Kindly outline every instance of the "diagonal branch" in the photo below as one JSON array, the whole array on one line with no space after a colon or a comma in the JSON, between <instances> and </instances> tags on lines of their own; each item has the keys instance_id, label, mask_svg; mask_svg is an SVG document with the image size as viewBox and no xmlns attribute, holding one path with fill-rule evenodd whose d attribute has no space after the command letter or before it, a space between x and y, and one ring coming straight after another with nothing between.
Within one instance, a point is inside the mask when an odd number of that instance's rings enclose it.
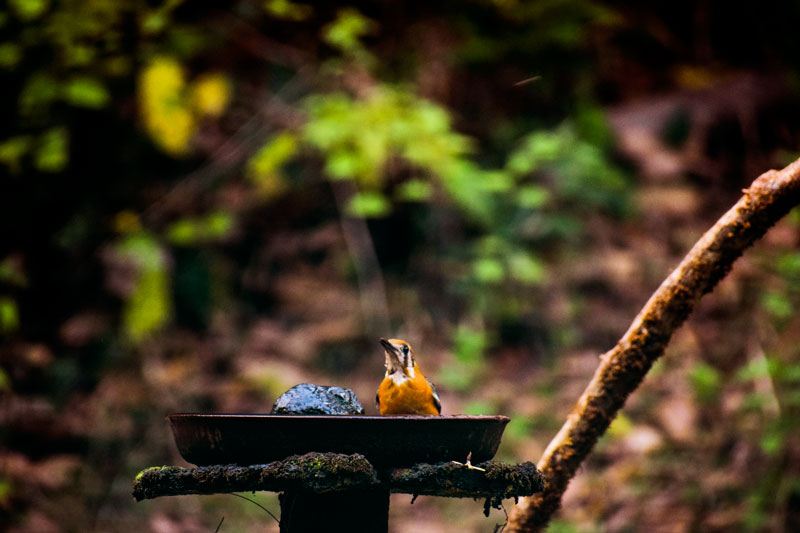
<instances>
[{"instance_id":1,"label":"diagonal branch","mask_svg":"<svg viewBox=\"0 0 800 533\"><path fill-rule=\"evenodd\" d=\"M547 524L560 505L561 498L570 480L631 393L636 389L652 365L663 353L673 333L685 320L701 297L710 291L728 272L736 259L794 206L800 203L800 158L780 171L770 170L758 177L740 199L695 245L679 265L654 293L615 347L601 356L600 366L561 429L548 446L538 465L548 481L544 492L525 499L513 510L509 523L509 532L537 531Z\"/></svg>"}]
</instances>

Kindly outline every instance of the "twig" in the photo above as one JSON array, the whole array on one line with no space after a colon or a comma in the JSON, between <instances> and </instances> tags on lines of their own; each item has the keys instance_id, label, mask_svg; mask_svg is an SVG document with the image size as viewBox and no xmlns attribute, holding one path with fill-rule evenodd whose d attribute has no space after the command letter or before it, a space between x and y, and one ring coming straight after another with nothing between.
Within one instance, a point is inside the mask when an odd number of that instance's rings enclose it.
<instances>
[{"instance_id":1,"label":"twig","mask_svg":"<svg viewBox=\"0 0 800 533\"><path fill-rule=\"evenodd\" d=\"M539 81L542 77L539 75L531 77L519 81L514 83L512 86L516 87L525 85L535 81Z\"/></svg>"},{"instance_id":2,"label":"twig","mask_svg":"<svg viewBox=\"0 0 800 533\"><path fill-rule=\"evenodd\" d=\"M505 517L505 521L501 524L496 524L494 528L493 533L502 533L507 525L508 525L509 519L509 515L504 505L501 502L501 509L504 513Z\"/></svg>"},{"instance_id":3,"label":"twig","mask_svg":"<svg viewBox=\"0 0 800 533\"><path fill-rule=\"evenodd\" d=\"M265 507L254 500L240 494L236 493L229 493L232 495L240 498L252 503L264 511L275 520L275 522L279 524L280 522L279 518L277 517L270 511Z\"/></svg>"},{"instance_id":4,"label":"twig","mask_svg":"<svg viewBox=\"0 0 800 533\"><path fill-rule=\"evenodd\" d=\"M663 353L673 333L688 316L701 296L709 292L727 274L735 260L755 241L800 201L800 158L780 171L770 170L757 178L737 203L706 232L677 267L655 292L615 347L601 356L601 362L594 376L561 429L548 446L538 464L539 469L545 474L547 485L542 493L523 500L511 513L509 532L537 531L547 524L560 505L561 498L570 480L631 393L640 383L651 366Z\"/></svg>"},{"instance_id":5,"label":"twig","mask_svg":"<svg viewBox=\"0 0 800 533\"><path fill-rule=\"evenodd\" d=\"M473 453L469 452L467 458L466 463L462 463L457 461L452 461L450 462L458 465L465 466L469 469L473 470L485 472L487 471L483 468L474 466L471 463L471 458L472 454Z\"/></svg>"}]
</instances>

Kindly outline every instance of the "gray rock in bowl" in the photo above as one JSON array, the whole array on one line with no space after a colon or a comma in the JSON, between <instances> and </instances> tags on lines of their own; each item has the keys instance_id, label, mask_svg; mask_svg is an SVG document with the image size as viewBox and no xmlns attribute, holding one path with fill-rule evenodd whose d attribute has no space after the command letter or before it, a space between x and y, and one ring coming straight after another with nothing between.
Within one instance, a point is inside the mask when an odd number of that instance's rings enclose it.
<instances>
[{"instance_id":1,"label":"gray rock in bowl","mask_svg":"<svg viewBox=\"0 0 800 533\"><path fill-rule=\"evenodd\" d=\"M271 414L296 415L351 415L364 414L364 409L357 399L355 393L351 390L333 386L320 386L308 383L302 383L291 388L280 396L273 405Z\"/></svg>"}]
</instances>

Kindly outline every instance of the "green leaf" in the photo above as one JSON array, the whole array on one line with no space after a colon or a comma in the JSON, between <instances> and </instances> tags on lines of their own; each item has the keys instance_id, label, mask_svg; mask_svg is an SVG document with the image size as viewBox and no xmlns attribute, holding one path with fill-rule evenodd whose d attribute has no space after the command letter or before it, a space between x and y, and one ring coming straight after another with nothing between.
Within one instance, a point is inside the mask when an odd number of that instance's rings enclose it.
<instances>
[{"instance_id":1,"label":"green leaf","mask_svg":"<svg viewBox=\"0 0 800 533\"><path fill-rule=\"evenodd\" d=\"M534 185L526 185L519 188L517 192L516 199L518 205L523 208L532 209L542 208L550 199L550 194L548 190L543 187Z\"/></svg>"},{"instance_id":2,"label":"green leaf","mask_svg":"<svg viewBox=\"0 0 800 533\"><path fill-rule=\"evenodd\" d=\"M20 93L18 106L20 114L24 116L28 116L44 114L48 109L50 104L58 98L59 94L59 83L52 77L48 74L40 72L34 74L29 77Z\"/></svg>"},{"instance_id":3,"label":"green leaf","mask_svg":"<svg viewBox=\"0 0 800 533\"><path fill-rule=\"evenodd\" d=\"M141 22L141 28L144 33L154 34L159 33L167 29L171 21L173 11L182 4L184 0L164 0L159 7L142 17Z\"/></svg>"},{"instance_id":4,"label":"green leaf","mask_svg":"<svg viewBox=\"0 0 800 533\"><path fill-rule=\"evenodd\" d=\"M362 48L359 39L373 30L375 23L353 8L343 8L338 11L336 19L330 24L323 29L323 38L328 44L345 52L352 52Z\"/></svg>"},{"instance_id":5,"label":"green leaf","mask_svg":"<svg viewBox=\"0 0 800 533\"><path fill-rule=\"evenodd\" d=\"M142 19L141 26L142 32L146 34L156 34L161 32L166 26L169 21L169 13L162 10L155 10L148 14Z\"/></svg>"},{"instance_id":6,"label":"green leaf","mask_svg":"<svg viewBox=\"0 0 800 533\"><path fill-rule=\"evenodd\" d=\"M690 371L689 375L695 394L699 401L705 404L710 404L717 400L721 389L721 377L719 371L715 368L703 362L699 362Z\"/></svg>"},{"instance_id":7,"label":"green leaf","mask_svg":"<svg viewBox=\"0 0 800 533\"><path fill-rule=\"evenodd\" d=\"M619 412L609 426L607 431L608 435L614 438L622 438L629 434L634 428L634 424L630 418L622 412Z\"/></svg>"},{"instance_id":8,"label":"green leaf","mask_svg":"<svg viewBox=\"0 0 800 533\"><path fill-rule=\"evenodd\" d=\"M508 259L511 276L520 282L532 285L543 283L545 281L547 270L544 264L539 260L526 252L521 252L513 253Z\"/></svg>"},{"instance_id":9,"label":"green leaf","mask_svg":"<svg viewBox=\"0 0 800 533\"><path fill-rule=\"evenodd\" d=\"M29 150L32 143L30 136L18 136L6 140L0 143L0 163L4 164L12 173L17 174L21 171L21 159Z\"/></svg>"},{"instance_id":10,"label":"green leaf","mask_svg":"<svg viewBox=\"0 0 800 533\"><path fill-rule=\"evenodd\" d=\"M213 40L209 39L208 32L201 27L195 26L173 24L170 26L166 36L168 43L165 48L169 50L180 59L189 60L201 52L213 46ZM160 21L157 18L153 25L155 28Z\"/></svg>"},{"instance_id":11,"label":"green leaf","mask_svg":"<svg viewBox=\"0 0 800 533\"><path fill-rule=\"evenodd\" d=\"M169 226L166 234L169 241L174 244L181 246L196 245L204 242L220 240L228 236L233 227L234 221L233 215L224 211L216 211L202 218L189 217L178 220Z\"/></svg>"},{"instance_id":12,"label":"green leaf","mask_svg":"<svg viewBox=\"0 0 800 533\"><path fill-rule=\"evenodd\" d=\"M19 315L17 305L15 301L8 297L0 297L0 334L6 334L11 333L17 330L19 326Z\"/></svg>"},{"instance_id":13,"label":"green leaf","mask_svg":"<svg viewBox=\"0 0 800 533\"><path fill-rule=\"evenodd\" d=\"M171 312L171 293L166 251L162 247L152 236L140 231L123 239L116 247L116 252L135 266L137 273L136 282L130 294L126 297L122 317L122 321L125 333L133 342L139 343L163 326L169 319Z\"/></svg>"},{"instance_id":14,"label":"green leaf","mask_svg":"<svg viewBox=\"0 0 800 533\"><path fill-rule=\"evenodd\" d=\"M482 184L482 188L486 191L498 193L502 193L511 190L513 183L511 176L506 171L491 170L493 171L481 171L483 183Z\"/></svg>"},{"instance_id":15,"label":"green leaf","mask_svg":"<svg viewBox=\"0 0 800 533\"><path fill-rule=\"evenodd\" d=\"M778 269L782 276L786 277L786 278L800 282L800 253L794 252L790 252L784 254L779 257L777 264Z\"/></svg>"},{"instance_id":16,"label":"green leaf","mask_svg":"<svg viewBox=\"0 0 800 533\"><path fill-rule=\"evenodd\" d=\"M234 217L232 213L225 211L215 211L206 216L203 222L205 235L210 239L215 240L222 239L229 236L234 226Z\"/></svg>"},{"instance_id":17,"label":"green leaf","mask_svg":"<svg viewBox=\"0 0 800 533\"><path fill-rule=\"evenodd\" d=\"M509 157L506 164L506 168L515 175L525 175L543 168L547 168L555 162L565 158L573 158L571 151L575 142L573 130L568 127L562 127L555 131L537 131L528 135L522 139L520 145Z\"/></svg>"},{"instance_id":18,"label":"green leaf","mask_svg":"<svg viewBox=\"0 0 800 533\"><path fill-rule=\"evenodd\" d=\"M44 172L59 172L65 168L69 159L68 148L69 140L68 131L62 127L56 127L45 132L39 139L39 145L34 155L34 163L36 168Z\"/></svg>"},{"instance_id":19,"label":"green leaf","mask_svg":"<svg viewBox=\"0 0 800 533\"><path fill-rule=\"evenodd\" d=\"M482 189L480 184L481 170L468 159L452 159L438 174L447 193L462 211L483 225L490 226L493 220L493 198Z\"/></svg>"},{"instance_id":20,"label":"green leaf","mask_svg":"<svg viewBox=\"0 0 800 533\"><path fill-rule=\"evenodd\" d=\"M761 298L761 305L766 311L776 319L781 320L785 320L793 316L794 312L793 306L791 301L784 292L774 291L766 291Z\"/></svg>"},{"instance_id":21,"label":"green leaf","mask_svg":"<svg viewBox=\"0 0 800 533\"><path fill-rule=\"evenodd\" d=\"M325 168L326 172L332 179L350 179L357 176L363 172L366 166L365 161L361 154L357 152L349 150L337 150L329 155Z\"/></svg>"},{"instance_id":22,"label":"green leaf","mask_svg":"<svg viewBox=\"0 0 800 533\"><path fill-rule=\"evenodd\" d=\"M13 69L18 64L22 57L22 48L17 43L8 42L0 44L0 68L9 69Z\"/></svg>"},{"instance_id":23,"label":"green leaf","mask_svg":"<svg viewBox=\"0 0 800 533\"><path fill-rule=\"evenodd\" d=\"M391 206L389 201L381 194L377 192L359 192L354 195L348 203L347 208L347 212L354 216L368 218L374 218L383 216L388 214Z\"/></svg>"},{"instance_id":24,"label":"green leaf","mask_svg":"<svg viewBox=\"0 0 800 533\"><path fill-rule=\"evenodd\" d=\"M75 78L68 82L64 88L64 97L66 101L76 106L97 109L103 108L108 104L110 97L104 85L99 80L88 77Z\"/></svg>"},{"instance_id":25,"label":"green leaf","mask_svg":"<svg viewBox=\"0 0 800 533\"><path fill-rule=\"evenodd\" d=\"M127 336L135 343L141 342L164 325L170 317L171 312L170 283L167 268L166 253L155 239L144 233L138 233L123 240L117 247L117 253L131 261L137 267L138 275L132 292L127 296L123 312L123 325Z\"/></svg>"},{"instance_id":26,"label":"green leaf","mask_svg":"<svg viewBox=\"0 0 800 533\"><path fill-rule=\"evenodd\" d=\"M25 22L29 22L41 16L49 6L49 0L9 0L9 6L16 16L16 17Z\"/></svg>"},{"instance_id":27,"label":"green leaf","mask_svg":"<svg viewBox=\"0 0 800 533\"><path fill-rule=\"evenodd\" d=\"M295 3L290 0L266 0L263 5L266 12L276 18L294 21L302 21L307 19L313 15L313 7L308 5Z\"/></svg>"},{"instance_id":28,"label":"green leaf","mask_svg":"<svg viewBox=\"0 0 800 533\"><path fill-rule=\"evenodd\" d=\"M397 195L401 199L406 201L423 202L428 200L432 197L433 189L429 182L422 180L410 180L405 182L399 187Z\"/></svg>"},{"instance_id":29,"label":"green leaf","mask_svg":"<svg viewBox=\"0 0 800 533\"><path fill-rule=\"evenodd\" d=\"M762 450L769 455L775 455L784 448L787 439L787 435L784 432L780 430L780 427L775 426L768 429L762 437L760 443Z\"/></svg>"},{"instance_id":30,"label":"green leaf","mask_svg":"<svg viewBox=\"0 0 800 533\"><path fill-rule=\"evenodd\" d=\"M738 370L736 375L737 379L745 382L770 377L778 371L779 363L773 359L765 357L758 357L749 362Z\"/></svg>"},{"instance_id":31,"label":"green leaf","mask_svg":"<svg viewBox=\"0 0 800 533\"><path fill-rule=\"evenodd\" d=\"M561 156L571 139L560 132L544 131L533 133L528 137L525 144L525 148L530 156L535 161L551 161Z\"/></svg>"},{"instance_id":32,"label":"green leaf","mask_svg":"<svg viewBox=\"0 0 800 533\"><path fill-rule=\"evenodd\" d=\"M135 342L140 342L157 330L166 322L170 314L170 303L168 298L169 284L166 274L163 270L154 270L150 269L141 271L134 291L126 303L123 315L123 319L127 335Z\"/></svg>"},{"instance_id":33,"label":"green leaf","mask_svg":"<svg viewBox=\"0 0 800 533\"><path fill-rule=\"evenodd\" d=\"M488 342L485 332L481 330L462 325L456 329L453 340L453 353L459 363L467 366L478 365L483 362L483 355Z\"/></svg>"},{"instance_id":34,"label":"green leaf","mask_svg":"<svg viewBox=\"0 0 800 533\"><path fill-rule=\"evenodd\" d=\"M259 182L272 176L291 158L298 152L298 140L296 136L287 132L283 132L268 140L248 162L247 172L248 178L255 182Z\"/></svg>"},{"instance_id":35,"label":"green leaf","mask_svg":"<svg viewBox=\"0 0 800 533\"><path fill-rule=\"evenodd\" d=\"M614 138L605 113L600 106L587 102L583 102L578 105L575 120L575 127L578 137L596 146L603 148L611 148L613 145Z\"/></svg>"},{"instance_id":36,"label":"green leaf","mask_svg":"<svg viewBox=\"0 0 800 533\"><path fill-rule=\"evenodd\" d=\"M434 104L422 100L415 108L413 114L413 119L417 127L421 130L429 133L440 134L445 134L450 132L450 117L446 110Z\"/></svg>"},{"instance_id":37,"label":"green leaf","mask_svg":"<svg viewBox=\"0 0 800 533\"><path fill-rule=\"evenodd\" d=\"M479 281L492 284L501 282L505 276L505 268L501 262L492 258L480 258L473 264L473 272L475 276Z\"/></svg>"},{"instance_id":38,"label":"green leaf","mask_svg":"<svg viewBox=\"0 0 800 533\"><path fill-rule=\"evenodd\" d=\"M170 225L166 233L167 239L172 243L181 246L186 246L196 244L199 240L199 229L196 220L185 218L177 221Z\"/></svg>"}]
</instances>

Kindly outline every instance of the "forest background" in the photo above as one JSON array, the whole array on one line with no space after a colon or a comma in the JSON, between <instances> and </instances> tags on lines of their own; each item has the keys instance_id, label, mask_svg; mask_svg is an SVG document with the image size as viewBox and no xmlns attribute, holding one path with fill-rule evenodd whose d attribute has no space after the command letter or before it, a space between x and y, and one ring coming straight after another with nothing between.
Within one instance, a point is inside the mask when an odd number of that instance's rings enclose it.
<instances>
[{"instance_id":1,"label":"forest background","mask_svg":"<svg viewBox=\"0 0 800 533\"><path fill-rule=\"evenodd\" d=\"M184 463L175 450L164 416L172 412L268 412L276 396L303 381L353 388L369 413L384 366L378 337L405 337L440 392L445 413L510 415L498 459L537 461L587 383L602 352L613 346L654 289L697 239L763 170L782 167L800 154L800 41L795 37L800 3L745 2L735 10L725 2L521 1L295 3L289 0L189 1L9 0L0 11L0 520L11 531L213 531L224 516L220 531L277 531L277 524L255 504L230 496L176 497L134 504L129 491L134 475L145 466ZM796 209L738 262L727 279L700 305L573 480L550 531L787 531L800 529L800 213ZM501 510L484 519L479 502L394 495L390 523L394 531L489 531L506 519ZM276 495L256 493L253 499L277 514Z\"/></svg>"}]
</instances>

